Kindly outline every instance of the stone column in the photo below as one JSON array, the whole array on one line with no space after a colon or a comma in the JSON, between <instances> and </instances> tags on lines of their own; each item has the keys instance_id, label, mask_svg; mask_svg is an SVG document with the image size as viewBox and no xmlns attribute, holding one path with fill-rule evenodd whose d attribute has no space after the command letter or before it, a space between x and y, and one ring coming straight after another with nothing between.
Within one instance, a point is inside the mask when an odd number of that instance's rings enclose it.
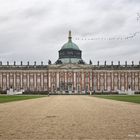
<instances>
[{"instance_id":1,"label":"stone column","mask_svg":"<svg viewBox=\"0 0 140 140\"><path fill-rule=\"evenodd\" d=\"M107 81L106 74L108 73L104 72L104 79L105 85L104 83L105 87L105 90L107 90Z\"/></svg>"},{"instance_id":2,"label":"stone column","mask_svg":"<svg viewBox=\"0 0 140 140\"><path fill-rule=\"evenodd\" d=\"M131 82L132 84L131 85L133 86L131 87L133 91L134 89L134 74L132 70L131 75L132 81Z\"/></svg>"},{"instance_id":3,"label":"stone column","mask_svg":"<svg viewBox=\"0 0 140 140\"><path fill-rule=\"evenodd\" d=\"M97 74L97 90L100 90L100 84L99 81L100 83L99 75L99 71Z\"/></svg>"},{"instance_id":4,"label":"stone column","mask_svg":"<svg viewBox=\"0 0 140 140\"><path fill-rule=\"evenodd\" d=\"M27 89L30 89L30 83L28 82L30 82L29 78L30 79L29 75L30 73L28 71L27 76Z\"/></svg>"},{"instance_id":5,"label":"stone column","mask_svg":"<svg viewBox=\"0 0 140 140\"><path fill-rule=\"evenodd\" d=\"M135 76L136 73L134 71L134 90L135 92L136 88Z\"/></svg>"},{"instance_id":6,"label":"stone column","mask_svg":"<svg viewBox=\"0 0 140 140\"><path fill-rule=\"evenodd\" d=\"M90 90L91 92L93 88L92 85L92 72L88 73L90 74Z\"/></svg>"},{"instance_id":7,"label":"stone column","mask_svg":"<svg viewBox=\"0 0 140 140\"><path fill-rule=\"evenodd\" d=\"M20 88L24 89L23 88L23 73L21 71L20 76Z\"/></svg>"},{"instance_id":8,"label":"stone column","mask_svg":"<svg viewBox=\"0 0 140 140\"><path fill-rule=\"evenodd\" d=\"M85 81L84 72L82 70L82 80L81 78L82 82L82 90L85 89L85 85L84 87Z\"/></svg>"},{"instance_id":9,"label":"stone column","mask_svg":"<svg viewBox=\"0 0 140 140\"><path fill-rule=\"evenodd\" d=\"M0 72L0 88L2 88L2 74Z\"/></svg>"},{"instance_id":10,"label":"stone column","mask_svg":"<svg viewBox=\"0 0 140 140\"><path fill-rule=\"evenodd\" d=\"M38 90L37 89L37 73L35 71L33 74L33 78L34 82L33 80L34 84L34 91Z\"/></svg>"},{"instance_id":11,"label":"stone column","mask_svg":"<svg viewBox=\"0 0 140 140\"><path fill-rule=\"evenodd\" d=\"M74 72L74 87L75 89L73 90L76 90L76 72Z\"/></svg>"},{"instance_id":12,"label":"stone column","mask_svg":"<svg viewBox=\"0 0 140 140\"><path fill-rule=\"evenodd\" d=\"M6 87L9 88L9 76L10 78L9 74L11 74L7 72L6 75Z\"/></svg>"},{"instance_id":13,"label":"stone column","mask_svg":"<svg viewBox=\"0 0 140 140\"><path fill-rule=\"evenodd\" d=\"M1 84L3 90L3 74L1 72Z\"/></svg>"},{"instance_id":14,"label":"stone column","mask_svg":"<svg viewBox=\"0 0 140 140\"><path fill-rule=\"evenodd\" d=\"M13 80L14 84L12 85L14 85L14 89L16 89L16 73L14 71L14 79Z\"/></svg>"},{"instance_id":15,"label":"stone column","mask_svg":"<svg viewBox=\"0 0 140 140\"><path fill-rule=\"evenodd\" d=\"M92 91L94 91L94 80L95 76L94 78L94 73L92 69Z\"/></svg>"},{"instance_id":16,"label":"stone column","mask_svg":"<svg viewBox=\"0 0 140 140\"><path fill-rule=\"evenodd\" d=\"M121 80L120 77L121 71L119 71L118 76L118 89L121 90L121 86L120 85Z\"/></svg>"},{"instance_id":17,"label":"stone column","mask_svg":"<svg viewBox=\"0 0 140 140\"><path fill-rule=\"evenodd\" d=\"M67 83L68 72L65 72L65 83Z\"/></svg>"},{"instance_id":18,"label":"stone column","mask_svg":"<svg viewBox=\"0 0 140 140\"><path fill-rule=\"evenodd\" d=\"M139 87L140 82L139 79L140 81L139 72L137 72L138 77L137 75L138 79L138 84L137 82L138 88L138 92L140 90Z\"/></svg>"},{"instance_id":19,"label":"stone column","mask_svg":"<svg viewBox=\"0 0 140 140\"><path fill-rule=\"evenodd\" d=\"M125 81L126 85L125 86L125 90L128 90L128 74L129 73L125 72Z\"/></svg>"},{"instance_id":20,"label":"stone column","mask_svg":"<svg viewBox=\"0 0 140 140\"><path fill-rule=\"evenodd\" d=\"M115 73L111 72L111 90L114 90L114 74Z\"/></svg>"},{"instance_id":21,"label":"stone column","mask_svg":"<svg viewBox=\"0 0 140 140\"><path fill-rule=\"evenodd\" d=\"M57 88L56 86L57 90L59 88L60 88L59 83L59 71L57 71L56 74L56 78ZM59 90L60 90L60 89L59 89Z\"/></svg>"},{"instance_id":22,"label":"stone column","mask_svg":"<svg viewBox=\"0 0 140 140\"><path fill-rule=\"evenodd\" d=\"M44 90L44 83L43 80L44 82L43 78L44 79L43 75L44 76L42 71L40 76L41 84L41 90Z\"/></svg>"},{"instance_id":23,"label":"stone column","mask_svg":"<svg viewBox=\"0 0 140 140\"><path fill-rule=\"evenodd\" d=\"M51 74L52 73L48 72L48 81L49 89L51 89Z\"/></svg>"}]
</instances>

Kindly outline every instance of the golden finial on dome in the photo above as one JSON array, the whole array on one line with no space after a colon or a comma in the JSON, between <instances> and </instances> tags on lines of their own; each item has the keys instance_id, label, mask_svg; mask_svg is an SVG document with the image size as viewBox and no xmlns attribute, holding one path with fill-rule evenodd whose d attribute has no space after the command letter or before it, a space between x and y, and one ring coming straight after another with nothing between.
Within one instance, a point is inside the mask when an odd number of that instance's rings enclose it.
<instances>
[{"instance_id":1,"label":"golden finial on dome","mask_svg":"<svg viewBox=\"0 0 140 140\"><path fill-rule=\"evenodd\" d=\"M69 30L69 35L68 38L70 42L72 38L71 34L71 30Z\"/></svg>"},{"instance_id":2,"label":"golden finial on dome","mask_svg":"<svg viewBox=\"0 0 140 140\"><path fill-rule=\"evenodd\" d=\"M69 32L69 37L71 37L71 29Z\"/></svg>"}]
</instances>

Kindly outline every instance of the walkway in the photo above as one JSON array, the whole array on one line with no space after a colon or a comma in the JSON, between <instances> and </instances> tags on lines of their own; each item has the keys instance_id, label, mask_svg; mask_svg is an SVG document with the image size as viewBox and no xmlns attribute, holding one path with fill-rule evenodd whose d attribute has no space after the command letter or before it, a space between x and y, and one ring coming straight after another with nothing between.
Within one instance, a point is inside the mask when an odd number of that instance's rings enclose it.
<instances>
[{"instance_id":1,"label":"walkway","mask_svg":"<svg viewBox=\"0 0 140 140\"><path fill-rule=\"evenodd\" d=\"M48 97L34 99L0 104L0 140L12 140L21 139L32 140L36 140L43 139L41 140L51 139L70 140L68 139L78 140L76 139L82 140L87 139L85 140L91 139L95 140L114 139L120 139L124 140L131 139L140 139L140 105L138 104L117 101L102 99L94 97L86 96L52 96Z\"/></svg>"}]
</instances>

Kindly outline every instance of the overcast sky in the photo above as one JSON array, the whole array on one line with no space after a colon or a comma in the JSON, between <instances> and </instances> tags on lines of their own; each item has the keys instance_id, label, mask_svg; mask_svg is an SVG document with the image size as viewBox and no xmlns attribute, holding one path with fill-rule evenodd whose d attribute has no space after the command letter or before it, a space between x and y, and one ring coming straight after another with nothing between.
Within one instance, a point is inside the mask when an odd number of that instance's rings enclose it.
<instances>
[{"instance_id":1,"label":"overcast sky","mask_svg":"<svg viewBox=\"0 0 140 140\"><path fill-rule=\"evenodd\" d=\"M82 51L82 56L84 60L88 63L90 59L95 63L99 60L102 64L106 60L108 65L113 60L115 64L120 60L122 65L127 60L129 64L133 60L138 64L140 57L140 34L138 33L133 38L120 40L88 40L88 38L103 38L112 37L129 36L135 32L140 32L140 18L137 16L140 12L140 0L0 0L0 61L13 63L13 61L17 61L19 64L21 60L26 64L29 60L31 64L36 60L38 65L42 61L47 64L49 58L54 63L58 58L58 50L60 50L63 44L67 42L68 31L71 30L72 32L73 42L77 44ZM86 40L82 40L82 38L86 38ZM75 39L79 37L79 40Z\"/></svg>"}]
</instances>

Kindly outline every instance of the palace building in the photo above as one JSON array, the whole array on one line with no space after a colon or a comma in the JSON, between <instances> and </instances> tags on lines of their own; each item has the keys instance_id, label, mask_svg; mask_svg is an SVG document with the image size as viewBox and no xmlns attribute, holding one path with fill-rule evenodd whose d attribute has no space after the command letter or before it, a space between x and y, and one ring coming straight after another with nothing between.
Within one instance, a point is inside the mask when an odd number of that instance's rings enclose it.
<instances>
[{"instance_id":1,"label":"palace building","mask_svg":"<svg viewBox=\"0 0 140 140\"><path fill-rule=\"evenodd\" d=\"M36 92L43 91L54 93L61 93L78 94L90 92L96 93L103 92L116 92L120 91L124 92L130 90L136 92L140 92L140 64L135 66L133 61L131 65L128 65L126 61L124 65L120 65L120 61L116 66L111 61L111 65L107 65L106 62L101 66L98 61L97 65L93 65L91 61L88 65L82 58L82 52L76 44L72 42L71 30L69 31L68 42L63 45L59 52L59 58L53 65L49 59L48 65L44 65L42 61L40 65L38 65L34 61L34 65L30 65L29 62L25 66L21 61L21 65L17 65L15 61L11 66L8 61L6 65L5 65L0 62L0 92L5 91L11 88L17 91L21 91L20 90Z\"/></svg>"}]
</instances>

